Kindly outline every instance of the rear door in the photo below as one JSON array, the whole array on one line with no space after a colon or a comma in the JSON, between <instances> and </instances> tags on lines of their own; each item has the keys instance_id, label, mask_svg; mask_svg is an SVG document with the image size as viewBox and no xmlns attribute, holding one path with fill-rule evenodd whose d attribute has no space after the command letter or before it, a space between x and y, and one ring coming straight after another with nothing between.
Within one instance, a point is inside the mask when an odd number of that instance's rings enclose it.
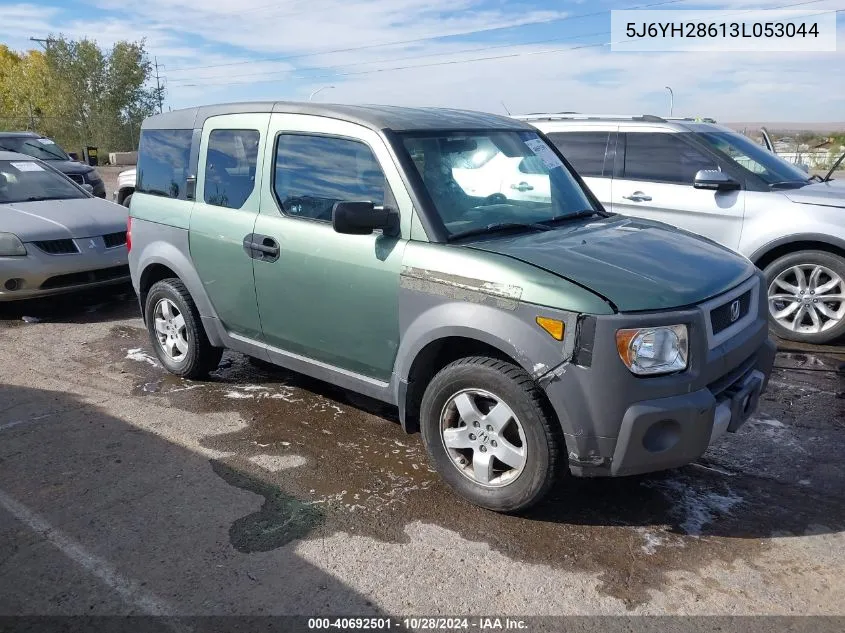
<instances>
[{"instance_id":1,"label":"rear door","mask_svg":"<svg viewBox=\"0 0 845 633\"><path fill-rule=\"evenodd\" d=\"M723 166L717 158L690 141L685 133L678 133L659 128L654 129L632 126L628 129L623 124L620 128L618 147L617 174L612 183L611 210L616 213L660 221L702 235L733 249L739 245L745 208L745 194L744 190L718 191L695 189L693 185L695 174L700 170L720 170Z\"/></svg>"},{"instance_id":2,"label":"rear door","mask_svg":"<svg viewBox=\"0 0 845 633\"><path fill-rule=\"evenodd\" d=\"M253 274L253 260L244 246L244 237L252 233L259 209L261 169L270 114L237 114L211 117L206 120L201 138L195 201L190 224L190 244L191 256L209 298L227 331L260 340L261 332Z\"/></svg>"},{"instance_id":3,"label":"rear door","mask_svg":"<svg viewBox=\"0 0 845 633\"><path fill-rule=\"evenodd\" d=\"M588 187L604 206L610 208L611 203L612 181L615 154L617 129L617 125L604 125L600 128L585 125L562 131L553 131L546 134L550 139L572 165Z\"/></svg>"}]
</instances>

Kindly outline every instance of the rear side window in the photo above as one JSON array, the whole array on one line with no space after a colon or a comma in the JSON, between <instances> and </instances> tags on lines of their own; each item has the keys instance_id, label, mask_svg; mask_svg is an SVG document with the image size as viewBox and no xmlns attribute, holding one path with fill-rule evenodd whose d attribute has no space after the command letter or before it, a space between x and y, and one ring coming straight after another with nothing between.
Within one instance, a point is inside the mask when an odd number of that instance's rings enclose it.
<instances>
[{"instance_id":1,"label":"rear side window","mask_svg":"<svg viewBox=\"0 0 845 633\"><path fill-rule=\"evenodd\" d=\"M385 177L371 149L362 142L344 138L294 134L283 134L278 137L275 158L273 187L278 202L286 215L331 222L333 204L342 201L370 201L379 206L385 203Z\"/></svg>"},{"instance_id":2,"label":"rear side window","mask_svg":"<svg viewBox=\"0 0 845 633\"><path fill-rule=\"evenodd\" d=\"M212 130L209 136L205 172L203 196L206 204L236 209L240 209L254 190L256 166L260 133L256 130Z\"/></svg>"},{"instance_id":3,"label":"rear side window","mask_svg":"<svg viewBox=\"0 0 845 633\"><path fill-rule=\"evenodd\" d=\"M169 198L183 198L188 169L192 135L192 130L144 130L140 136L136 191Z\"/></svg>"},{"instance_id":4,"label":"rear side window","mask_svg":"<svg viewBox=\"0 0 845 633\"><path fill-rule=\"evenodd\" d=\"M692 185L697 171L719 169L716 161L682 140L678 134L664 133L628 133L626 143L624 178L680 184Z\"/></svg>"},{"instance_id":5,"label":"rear side window","mask_svg":"<svg viewBox=\"0 0 845 633\"><path fill-rule=\"evenodd\" d=\"M605 157L610 136L609 132L558 132L546 134L553 143L581 176L590 176L595 177L610 176L611 165L605 170Z\"/></svg>"}]
</instances>

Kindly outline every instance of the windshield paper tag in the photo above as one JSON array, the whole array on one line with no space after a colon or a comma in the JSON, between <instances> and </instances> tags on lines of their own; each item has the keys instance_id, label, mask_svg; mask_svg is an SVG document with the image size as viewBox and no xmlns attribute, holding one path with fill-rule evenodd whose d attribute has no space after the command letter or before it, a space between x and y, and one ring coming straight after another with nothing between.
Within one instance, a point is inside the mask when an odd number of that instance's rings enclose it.
<instances>
[{"instance_id":1,"label":"windshield paper tag","mask_svg":"<svg viewBox=\"0 0 845 633\"><path fill-rule=\"evenodd\" d=\"M37 141L42 144L47 145L51 145L56 143L52 140L47 138L38 138Z\"/></svg>"},{"instance_id":2,"label":"windshield paper tag","mask_svg":"<svg viewBox=\"0 0 845 633\"><path fill-rule=\"evenodd\" d=\"M547 169L551 170L560 167L563 165L559 158L554 153L544 142L542 139L536 138L523 141L533 153L539 157Z\"/></svg>"},{"instance_id":3,"label":"windshield paper tag","mask_svg":"<svg viewBox=\"0 0 845 633\"><path fill-rule=\"evenodd\" d=\"M11 162L10 164L20 172L26 172L45 171L41 166L34 162Z\"/></svg>"}]
</instances>

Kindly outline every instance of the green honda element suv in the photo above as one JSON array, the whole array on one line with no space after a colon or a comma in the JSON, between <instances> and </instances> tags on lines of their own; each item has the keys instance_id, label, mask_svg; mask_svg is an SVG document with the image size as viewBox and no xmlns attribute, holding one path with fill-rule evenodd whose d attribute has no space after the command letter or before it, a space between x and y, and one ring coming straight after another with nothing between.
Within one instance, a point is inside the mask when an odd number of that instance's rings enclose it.
<instances>
[{"instance_id":1,"label":"green honda element suv","mask_svg":"<svg viewBox=\"0 0 845 633\"><path fill-rule=\"evenodd\" d=\"M564 467L577 476L619 476L677 467L698 458L723 431L736 431L754 411L771 371L775 349L768 337L766 297L761 274L748 260L710 241L662 224L607 213L562 156L537 129L513 119L458 110L268 102L206 106L152 116L143 123L128 239L131 274L155 353L170 373L197 379L216 367L225 347L396 405L404 430L420 430L434 467L455 491L482 507L514 512L540 501ZM486 181L494 171L478 169L491 160L511 160L520 172L549 181L528 196L524 187Z\"/></svg>"}]
</instances>

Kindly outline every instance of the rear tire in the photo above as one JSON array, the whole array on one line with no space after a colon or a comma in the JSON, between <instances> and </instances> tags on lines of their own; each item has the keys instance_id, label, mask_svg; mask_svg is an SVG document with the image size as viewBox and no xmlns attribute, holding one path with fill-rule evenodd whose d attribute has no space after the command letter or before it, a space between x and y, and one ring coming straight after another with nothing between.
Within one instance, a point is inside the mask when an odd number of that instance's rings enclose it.
<instances>
[{"instance_id":1,"label":"rear tire","mask_svg":"<svg viewBox=\"0 0 845 633\"><path fill-rule=\"evenodd\" d=\"M223 353L223 349L214 347L210 343L205 332L197 309L187 289L179 278L170 278L156 282L148 292L145 305L145 319L153 349L160 362L169 372L182 377L192 379L204 378L211 371L217 368Z\"/></svg>"},{"instance_id":2,"label":"rear tire","mask_svg":"<svg viewBox=\"0 0 845 633\"><path fill-rule=\"evenodd\" d=\"M789 254L779 258L767 266L764 271L767 282L769 320L772 329L780 338L812 344L823 344L831 342L845 334L845 258L828 252L809 250Z\"/></svg>"},{"instance_id":3,"label":"rear tire","mask_svg":"<svg viewBox=\"0 0 845 633\"><path fill-rule=\"evenodd\" d=\"M455 491L476 505L499 512L515 512L527 509L541 500L553 484L557 474L561 439L541 390L523 369L511 363L487 357L471 357L455 361L440 371L428 385L423 396L420 413L421 433L433 466Z\"/></svg>"}]
</instances>

